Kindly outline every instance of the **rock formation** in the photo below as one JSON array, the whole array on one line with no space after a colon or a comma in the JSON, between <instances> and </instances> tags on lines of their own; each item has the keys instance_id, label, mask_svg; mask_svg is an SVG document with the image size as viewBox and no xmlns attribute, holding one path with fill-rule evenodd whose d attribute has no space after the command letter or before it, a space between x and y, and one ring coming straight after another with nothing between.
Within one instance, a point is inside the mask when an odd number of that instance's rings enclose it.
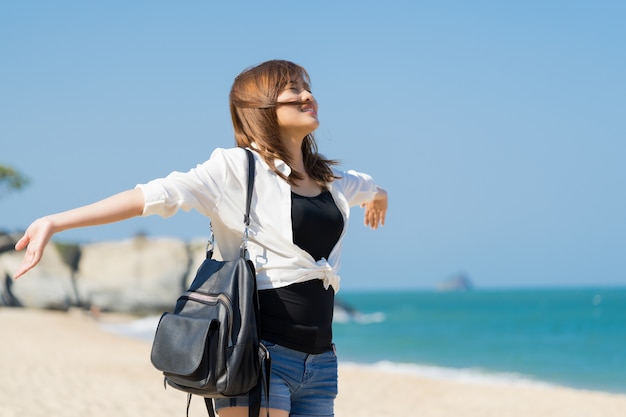
<instances>
[{"instance_id":1,"label":"rock formation","mask_svg":"<svg viewBox=\"0 0 626 417\"><path fill-rule=\"evenodd\" d=\"M470 279L465 273L460 273L447 279L439 282L436 287L437 291L447 292L452 291L468 291L473 289L474 287Z\"/></svg>"},{"instance_id":2,"label":"rock formation","mask_svg":"<svg viewBox=\"0 0 626 417\"><path fill-rule=\"evenodd\" d=\"M205 242L187 242L172 238L148 238L139 236L132 239L116 242L103 242L81 245L69 245L52 244L48 246L39 265L17 281L10 276L22 260L23 254L10 249L0 254L0 305L53 309L67 309L74 306L110 311L134 313L150 313L172 309L176 299L192 280L205 255Z\"/></svg>"}]
</instances>

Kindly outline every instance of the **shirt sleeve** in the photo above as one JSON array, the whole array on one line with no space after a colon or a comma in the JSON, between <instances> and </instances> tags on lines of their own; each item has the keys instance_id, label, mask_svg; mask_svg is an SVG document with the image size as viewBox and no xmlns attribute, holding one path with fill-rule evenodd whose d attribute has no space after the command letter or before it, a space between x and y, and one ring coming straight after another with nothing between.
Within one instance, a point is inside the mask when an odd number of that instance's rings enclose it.
<instances>
[{"instance_id":1,"label":"shirt sleeve","mask_svg":"<svg viewBox=\"0 0 626 417\"><path fill-rule=\"evenodd\" d=\"M375 196L378 190L378 188L372 177L367 174L351 170L347 171L337 172L336 174L341 177L338 181L347 200L350 206L355 206L372 200Z\"/></svg>"},{"instance_id":2,"label":"shirt sleeve","mask_svg":"<svg viewBox=\"0 0 626 417\"><path fill-rule=\"evenodd\" d=\"M145 201L142 216L157 214L163 217L170 217L180 209L187 211L194 209L208 216L212 214L219 203L226 178L228 174L228 162L224 155L225 149L218 148L212 154L209 160L186 172L173 172L163 178L153 180L145 184L139 184L135 187L143 191Z\"/></svg>"}]
</instances>

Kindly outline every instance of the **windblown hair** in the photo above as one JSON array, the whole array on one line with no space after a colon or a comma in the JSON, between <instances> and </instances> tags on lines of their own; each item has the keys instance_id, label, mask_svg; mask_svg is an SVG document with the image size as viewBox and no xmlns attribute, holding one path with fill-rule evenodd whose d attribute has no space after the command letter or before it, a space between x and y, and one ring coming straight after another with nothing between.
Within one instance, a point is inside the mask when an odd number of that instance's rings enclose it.
<instances>
[{"instance_id":1,"label":"windblown hair","mask_svg":"<svg viewBox=\"0 0 626 417\"><path fill-rule=\"evenodd\" d=\"M272 60L247 69L236 77L230 92L230 108L236 143L240 148L250 147L256 150L276 173L291 184L295 181L303 178L302 174L293 169L288 178L276 169L274 162L277 158L291 166L291 157L280 139L278 119L276 111L278 95L292 82L304 81L308 86L311 80L305 69L298 65L288 61L280 60ZM338 162L324 158L318 151L313 134L309 134L303 139L302 150L306 173L317 183L323 187L336 178L330 167Z\"/></svg>"}]
</instances>

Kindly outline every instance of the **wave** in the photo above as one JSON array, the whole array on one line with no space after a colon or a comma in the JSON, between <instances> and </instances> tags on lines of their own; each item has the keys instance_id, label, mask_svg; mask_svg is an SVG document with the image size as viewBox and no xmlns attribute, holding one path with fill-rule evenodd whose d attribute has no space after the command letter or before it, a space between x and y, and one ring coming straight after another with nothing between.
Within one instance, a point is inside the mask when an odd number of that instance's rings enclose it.
<instances>
[{"instance_id":1,"label":"wave","mask_svg":"<svg viewBox=\"0 0 626 417\"><path fill-rule=\"evenodd\" d=\"M151 342L153 339L160 317L155 315L123 322L101 323L100 325L103 330L126 337L130 337ZM351 323L366 324L379 323L385 321L385 314L380 312L372 313L363 313L356 311L351 311L339 308L335 312L333 321L336 323Z\"/></svg>"},{"instance_id":2,"label":"wave","mask_svg":"<svg viewBox=\"0 0 626 417\"><path fill-rule=\"evenodd\" d=\"M370 313L350 312L345 310L340 309L336 309L334 313L333 321L336 323L352 323L365 324L380 323L384 321L386 317L384 313L380 312Z\"/></svg>"},{"instance_id":3,"label":"wave","mask_svg":"<svg viewBox=\"0 0 626 417\"><path fill-rule=\"evenodd\" d=\"M335 304L333 318L333 323L353 323L364 324L379 323L385 321L386 317L384 313L380 312L370 313L363 313L344 301L335 298Z\"/></svg>"},{"instance_id":4,"label":"wave","mask_svg":"<svg viewBox=\"0 0 626 417\"><path fill-rule=\"evenodd\" d=\"M502 385L535 386L553 387L557 385L534 379L530 376L516 373L488 372L480 369L468 368L457 369L409 363L399 363L388 361L381 361L371 364L366 364L351 362L341 362L341 366L356 367L363 367L377 371L401 375L412 375L429 378L453 381L471 384L497 384Z\"/></svg>"}]
</instances>

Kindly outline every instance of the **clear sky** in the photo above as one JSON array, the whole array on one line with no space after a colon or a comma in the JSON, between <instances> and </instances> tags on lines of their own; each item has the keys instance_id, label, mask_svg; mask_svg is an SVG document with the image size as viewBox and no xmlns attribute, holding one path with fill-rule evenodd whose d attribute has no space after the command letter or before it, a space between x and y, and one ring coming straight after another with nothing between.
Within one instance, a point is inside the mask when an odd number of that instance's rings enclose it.
<instances>
[{"instance_id":1,"label":"clear sky","mask_svg":"<svg viewBox=\"0 0 626 417\"><path fill-rule=\"evenodd\" d=\"M376 232L362 227L362 209L353 210L341 272L343 288L432 288L439 281L464 271L478 287L626 285L626 3L619 1L325 1L307 2L127 1L23 1L0 4L0 163L15 167L31 178L31 185L23 191L0 196L0 228L10 231L22 230L36 217L88 203L175 170L184 171L207 159L213 148L234 145L227 98L233 78L244 68L275 57L301 63L310 73L320 108L321 125L316 134L321 153L342 161L342 167L370 173L391 195L387 226ZM138 233L187 239L206 236L208 221L197 214L181 213L165 221L157 217L131 220L120 224L63 232L57 240L88 242L129 238Z\"/></svg>"}]
</instances>

